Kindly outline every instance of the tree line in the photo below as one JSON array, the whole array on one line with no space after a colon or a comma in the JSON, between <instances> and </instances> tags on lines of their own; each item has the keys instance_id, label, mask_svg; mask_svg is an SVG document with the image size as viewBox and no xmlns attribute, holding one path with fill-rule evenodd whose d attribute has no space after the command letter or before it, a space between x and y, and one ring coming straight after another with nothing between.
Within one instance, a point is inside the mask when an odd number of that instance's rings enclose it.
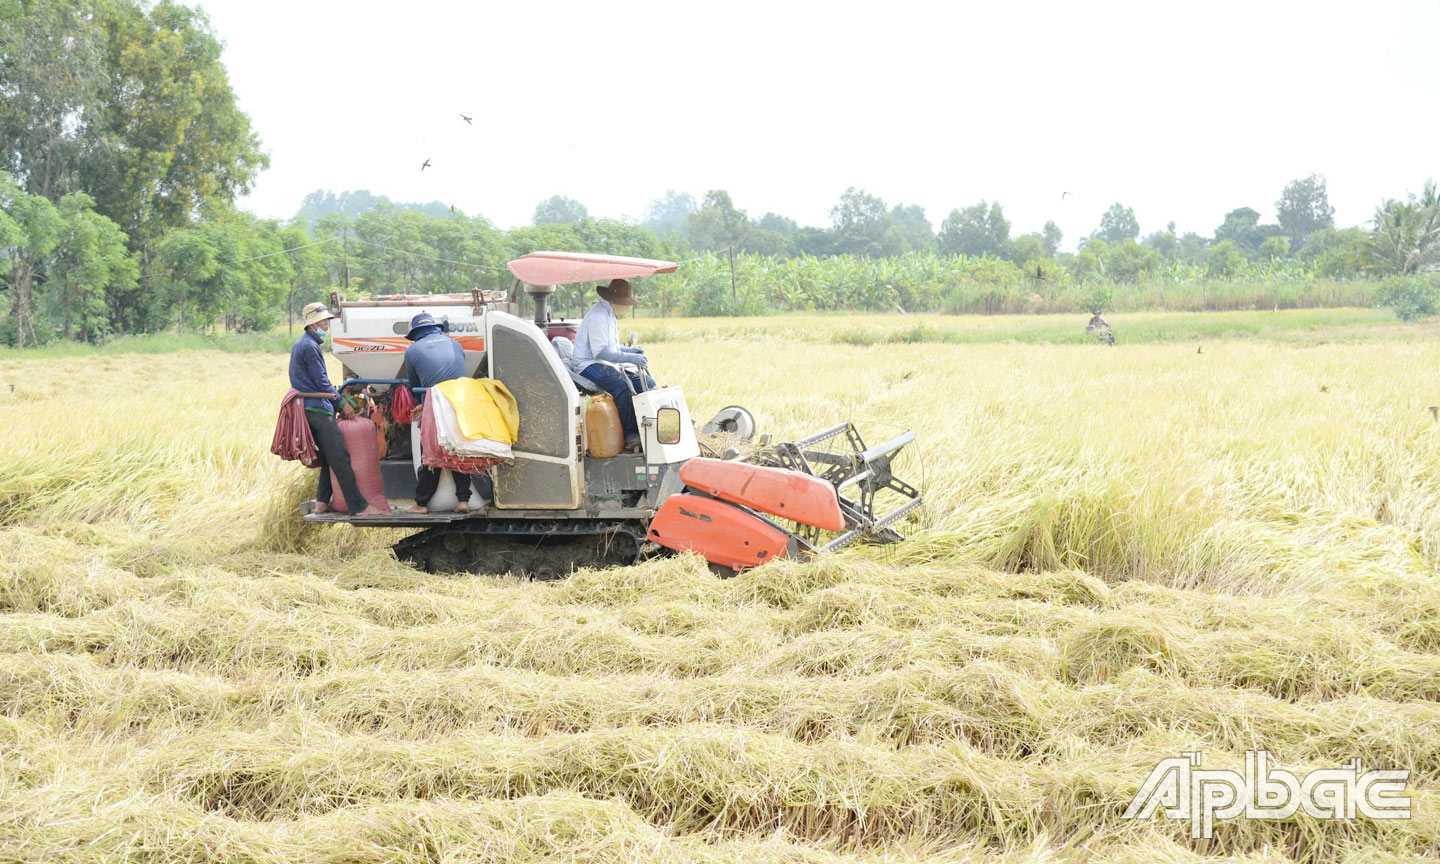
<instances>
[{"instance_id":1,"label":"tree line","mask_svg":"<svg viewBox=\"0 0 1440 864\"><path fill-rule=\"evenodd\" d=\"M1061 252L1063 234L1055 222L1046 222L1040 231L1016 235L1000 201L982 201L950 210L935 231L922 206L901 204L889 206L879 197L851 186L831 210L831 226L800 228L794 220L769 212L755 221L735 206L725 190L711 190L698 205L691 195L670 191L652 202L643 225L659 234L680 236L691 249L719 252L738 251L775 257L848 255L863 258L895 257L911 252L993 257L1025 267L1061 266L1083 279L1099 278L1126 281L1161 272L1176 261L1202 267L1211 275L1224 278L1237 273L1243 263L1297 258L1319 274L1344 279L1372 272L1410 274L1435 261L1435 239L1424 224L1436 217L1434 185L1428 183L1421 197L1389 201L1376 210L1376 229L1335 227L1324 176L1313 174L1286 184L1276 202L1277 224L1262 224L1260 213L1251 207L1236 207L1209 236L1191 232L1177 235L1174 222L1143 237L1134 210L1117 201L1101 217L1097 228L1080 240L1076 253ZM558 212L584 211L579 204L556 196L536 209L536 224Z\"/></svg>"},{"instance_id":2,"label":"tree line","mask_svg":"<svg viewBox=\"0 0 1440 864\"><path fill-rule=\"evenodd\" d=\"M1061 251L1063 235L1054 223L1017 235L997 200L952 209L935 228L920 205L894 204L853 186L840 195L827 226L811 227L774 212L753 219L721 189L700 198L671 190L653 201L640 224L592 217L581 203L559 194L538 203L531 225L509 231L440 203L403 204L364 191L315 191L290 220L262 219L233 206L269 162L244 113L236 106L215 35L203 13L167 0L17 0L0 7L0 238L8 263L0 266L0 343L22 346L60 339L95 341L126 333L205 329L263 330L284 322L302 305L330 293L433 293L510 285L504 262L535 249L570 249L686 261L680 273L654 280L661 314L753 314L774 309L899 309L907 311L1061 311L1093 306L1197 308L1387 302L1403 314L1428 314L1440 289L1427 274L1440 262L1440 207L1433 182L1416 195L1382 203L1368 227L1336 228L1323 176L1300 177L1280 190L1275 224L1263 224L1253 207L1236 207L1210 235L1177 234L1173 223L1143 236L1133 209L1116 202L1074 252ZM578 287L556 301L583 308L586 291ZM1370 285L1376 274L1401 279Z\"/></svg>"}]
</instances>

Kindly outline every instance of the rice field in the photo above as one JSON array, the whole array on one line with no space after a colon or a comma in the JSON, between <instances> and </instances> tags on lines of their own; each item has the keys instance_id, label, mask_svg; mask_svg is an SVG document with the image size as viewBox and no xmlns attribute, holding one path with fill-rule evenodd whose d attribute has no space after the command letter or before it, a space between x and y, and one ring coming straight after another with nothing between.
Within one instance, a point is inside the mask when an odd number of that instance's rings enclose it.
<instances>
[{"instance_id":1,"label":"rice field","mask_svg":"<svg viewBox=\"0 0 1440 864\"><path fill-rule=\"evenodd\" d=\"M36 862L636 862L1409 861L1438 854L1440 796L1440 425L1426 408L1440 403L1440 349L1425 328L1384 325L1384 336L1309 334L1125 343L1116 345L845 338L847 331L904 332L912 319L812 318L788 335L777 322L644 321L657 377L683 386L697 419L739 402L782 440L850 418L912 427L929 505L908 541L716 579L698 558L672 557L549 583L416 573L387 550L402 533L302 525L295 508L313 489L313 474L267 453L287 358L213 351L0 358L0 860ZM1191 840L1187 821L1122 819L1126 806L1159 760L1203 750L1206 767L1239 767L1247 749L1264 749L1297 773L1347 762L1410 771L1411 819L1218 821L1212 840Z\"/></svg>"}]
</instances>

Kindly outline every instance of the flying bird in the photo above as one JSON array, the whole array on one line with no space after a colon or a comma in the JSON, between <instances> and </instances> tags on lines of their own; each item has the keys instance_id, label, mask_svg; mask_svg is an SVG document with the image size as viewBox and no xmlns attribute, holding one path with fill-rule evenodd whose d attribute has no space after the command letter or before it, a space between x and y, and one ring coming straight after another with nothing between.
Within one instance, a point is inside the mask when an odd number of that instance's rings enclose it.
<instances>
[{"instance_id":1,"label":"flying bird","mask_svg":"<svg viewBox=\"0 0 1440 864\"><path fill-rule=\"evenodd\" d=\"M461 113L460 114L461 119L468 124L473 125L472 118Z\"/></svg>"},{"instance_id":2,"label":"flying bird","mask_svg":"<svg viewBox=\"0 0 1440 864\"><path fill-rule=\"evenodd\" d=\"M1067 196L1072 193L1066 191L1062 193L1062 202L1065 200L1066 196Z\"/></svg>"},{"instance_id":3,"label":"flying bird","mask_svg":"<svg viewBox=\"0 0 1440 864\"><path fill-rule=\"evenodd\" d=\"M456 208L454 204L450 205L449 209L452 215L456 212Z\"/></svg>"},{"instance_id":4,"label":"flying bird","mask_svg":"<svg viewBox=\"0 0 1440 864\"><path fill-rule=\"evenodd\" d=\"M431 165L431 161L427 158L420 168L422 172Z\"/></svg>"}]
</instances>

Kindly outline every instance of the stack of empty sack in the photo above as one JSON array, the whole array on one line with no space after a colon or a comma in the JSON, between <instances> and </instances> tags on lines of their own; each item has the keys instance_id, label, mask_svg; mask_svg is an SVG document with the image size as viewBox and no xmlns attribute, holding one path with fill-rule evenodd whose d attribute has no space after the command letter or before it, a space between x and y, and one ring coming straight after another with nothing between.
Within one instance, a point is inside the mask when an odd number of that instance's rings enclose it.
<instances>
[{"instance_id":1,"label":"stack of empty sack","mask_svg":"<svg viewBox=\"0 0 1440 864\"><path fill-rule=\"evenodd\" d=\"M422 462L426 465L469 474L480 474L488 467L512 460L512 446L518 438L519 415L516 401L504 384L494 379L461 378L443 382L429 390L425 399L421 421Z\"/></svg>"}]
</instances>

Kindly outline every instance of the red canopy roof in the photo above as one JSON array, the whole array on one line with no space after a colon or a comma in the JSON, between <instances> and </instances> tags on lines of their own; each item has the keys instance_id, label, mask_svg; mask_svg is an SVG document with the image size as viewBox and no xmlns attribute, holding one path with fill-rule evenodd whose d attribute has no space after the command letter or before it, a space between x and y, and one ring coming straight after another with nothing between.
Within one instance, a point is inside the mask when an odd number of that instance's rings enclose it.
<instances>
[{"instance_id":1,"label":"red canopy roof","mask_svg":"<svg viewBox=\"0 0 1440 864\"><path fill-rule=\"evenodd\" d=\"M536 251L509 262L508 268L519 280L532 285L545 286L617 279L644 278L660 273L674 273L678 266L675 262L621 256L543 251Z\"/></svg>"}]
</instances>

